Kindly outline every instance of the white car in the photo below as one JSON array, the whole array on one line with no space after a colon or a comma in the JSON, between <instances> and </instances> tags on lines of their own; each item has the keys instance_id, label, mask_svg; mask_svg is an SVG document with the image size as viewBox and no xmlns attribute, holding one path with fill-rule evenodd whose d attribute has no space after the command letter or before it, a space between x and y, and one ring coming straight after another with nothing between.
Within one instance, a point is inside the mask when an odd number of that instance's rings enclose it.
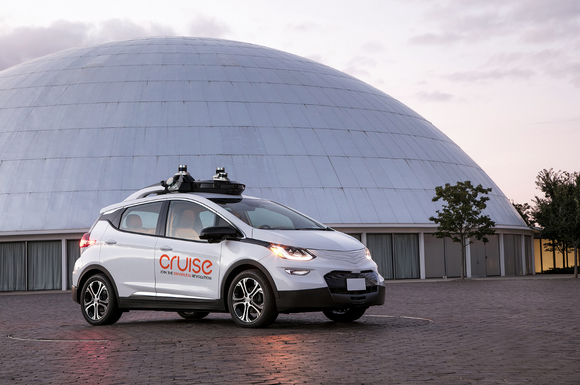
<instances>
[{"instance_id":1,"label":"white car","mask_svg":"<svg viewBox=\"0 0 580 385\"><path fill-rule=\"evenodd\" d=\"M90 325L114 324L126 310L175 311L186 320L200 319L212 312L229 312L236 323L244 327L265 327L274 322L279 313L321 311L332 320L340 322L353 321L361 317L369 306L383 304L385 299L384 279L378 272L369 252L358 240L328 227L294 210L272 201L241 195L246 186L229 180L222 167L211 180L195 180L187 171L187 166L180 166L178 173L167 181L138 191L120 203L102 209L100 216L80 242L81 257L74 263L72 297L80 305L83 316Z\"/></svg>"}]
</instances>

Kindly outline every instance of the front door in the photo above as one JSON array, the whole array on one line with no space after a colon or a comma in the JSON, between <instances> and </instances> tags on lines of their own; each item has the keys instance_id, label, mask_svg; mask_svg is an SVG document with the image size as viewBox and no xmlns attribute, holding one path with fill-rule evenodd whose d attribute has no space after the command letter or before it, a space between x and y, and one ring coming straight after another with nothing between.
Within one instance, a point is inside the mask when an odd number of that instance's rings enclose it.
<instances>
[{"instance_id":1,"label":"front door","mask_svg":"<svg viewBox=\"0 0 580 385\"><path fill-rule=\"evenodd\" d=\"M166 225L165 238L160 239L155 249L155 275L157 298L161 300L165 298L200 299L219 299L219 274L221 250L221 243L209 243L199 238L199 234L203 228L214 226L218 223L219 218L213 211L193 202L176 200L170 203Z\"/></svg>"}]
</instances>

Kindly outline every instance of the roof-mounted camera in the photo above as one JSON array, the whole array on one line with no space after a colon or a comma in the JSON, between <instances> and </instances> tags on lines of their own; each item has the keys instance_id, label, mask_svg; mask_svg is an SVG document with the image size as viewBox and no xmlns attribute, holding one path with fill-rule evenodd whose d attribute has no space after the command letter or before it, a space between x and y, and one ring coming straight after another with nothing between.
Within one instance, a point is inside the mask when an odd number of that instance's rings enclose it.
<instances>
[{"instance_id":1,"label":"roof-mounted camera","mask_svg":"<svg viewBox=\"0 0 580 385\"><path fill-rule=\"evenodd\" d=\"M165 188L165 192L187 192L192 191L195 180L187 171L187 165L179 165L177 173L166 181L161 181L160 185Z\"/></svg>"},{"instance_id":2,"label":"roof-mounted camera","mask_svg":"<svg viewBox=\"0 0 580 385\"><path fill-rule=\"evenodd\" d=\"M216 181L222 181L229 182L228 175L225 171L225 168L223 167L220 167L216 168L216 175L213 176L213 180Z\"/></svg>"}]
</instances>

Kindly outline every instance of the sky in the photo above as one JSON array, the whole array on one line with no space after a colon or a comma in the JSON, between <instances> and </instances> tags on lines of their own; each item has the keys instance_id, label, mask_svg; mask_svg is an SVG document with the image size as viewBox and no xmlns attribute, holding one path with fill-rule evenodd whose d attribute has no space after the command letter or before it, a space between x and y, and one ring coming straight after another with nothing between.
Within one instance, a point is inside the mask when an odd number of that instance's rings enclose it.
<instances>
[{"instance_id":1,"label":"sky","mask_svg":"<svg viewBox=\"0 0 580 385\"><path fill-rule=\"evenodd\" d=\"M0 70L31 59L66 49L110 41L149 36L195 36L221 38L266 46L309 58L354 76L404 103L440 129L464 150L498 185L507 197L519 203L529 203L534 196L541 194L534 184L541 169L580 171L580 1L576 0L296 0L259 1L125 0L86 2L75 0L2 0L0 11Z\"/></svg>"}]
</instances>

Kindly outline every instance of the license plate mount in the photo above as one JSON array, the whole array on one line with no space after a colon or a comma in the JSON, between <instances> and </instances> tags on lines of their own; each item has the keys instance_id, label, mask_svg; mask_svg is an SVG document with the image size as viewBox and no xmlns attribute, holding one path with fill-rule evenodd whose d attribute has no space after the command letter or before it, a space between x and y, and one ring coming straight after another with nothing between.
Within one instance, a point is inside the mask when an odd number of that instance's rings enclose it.
<instances>
[{"instance_id":1,"label":"license plate mount","mask_svg":"<svg viewBox=\"0 0 580 385\"><path fill-rule=\"evenodd\" d=\"M366 287L365 278L347 278L347 291L357 291L366 290Z\"/></svg>"}]
</instances>

